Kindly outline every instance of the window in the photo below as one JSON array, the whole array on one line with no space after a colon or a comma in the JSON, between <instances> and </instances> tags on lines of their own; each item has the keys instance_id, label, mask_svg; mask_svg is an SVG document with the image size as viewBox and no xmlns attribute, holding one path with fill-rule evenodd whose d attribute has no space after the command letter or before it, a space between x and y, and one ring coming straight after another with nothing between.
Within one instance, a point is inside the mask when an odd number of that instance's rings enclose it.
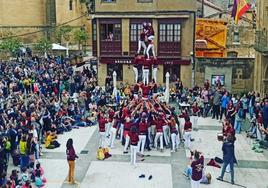
<instances>
[{"instance_id":1,"label":"window","mask_svg":"<svg viewBox=\"0 0 268 188\"><path fill-rule=\"evenodd\" d=\"M93 23L93 41L97 41L97 24L95 23Z\"/></svg>"},{"instance_id":2,"label":"window","mask_svg":"<svg viewBox=\"0 0 268 188\"><path fill-rule=\"evenodd\" d=\"M137 0L138 3L152 3L154 1L152 0Z\"/></svg>"},{"instance_id":3,"label":"window","mask_svg":"<svg viewBox=\"0 0 268 188\"><path fill-rule=\"evenodd\" d=\"M92 22L92 50L93 56L97 56L97 26L96 19L93 19Z\"/></svg>"},{"instance_id":4,"label":"window","mask_svg":"<svg viewBox=\"0 0 268 188\"><path fill-rule=\"evenodd\" d=\"M236 43L240 43L239 35L239 31L234 31L233 38L233 42Z\"/></svg>"},{"instance_id":5,"label":"window","mask_svg":"<svg viewBox=\"0 0 268 188\"><path fill-rule=\"evenodd\" d=\"M139 39L139 37L143 29L143 28L142 24L131 24L130 29L130 41L133 42L137 42Z\"/></svg>"},{"instance_id":6,"label":"window","mask_svg":"<svg viewBox=\"0 0 268 188\"><path fill-rule=\"evenodd\" d=\"M113 3L117 1L115 0L102 0L102 2L107 3Z\"/></svg>"},{"instance_id":7,"label":"window","mask_svg":"<svg viewBox=\"0 0 268 188\"><path fill-rule=\"evenodd\" d=\"M180 35L181 37L181 25L179 24L160 24L159 29L159 38L160 42L180 42L181 39Z\"/></svg>"},{"instance_id":8,"label":"window","mask_svg":"<svg viewBox=\"0 0 268 188\"><path fill-rule=\"evenodd\" d=\"M111 41L120 41L121 39L121 24L101 24L100 26L101 32L100 30L101 34L101 40L104 41L102 40Z\"/></svg>"},{"instance_id":9,"label":"window","mask_svg":"<svg viewBox=\"0 0 268 188\"><path fill-rule=\"evenodd\" d=\"M180 79L180 65L164 65L164 68L163 81L165 84L166 78L165 76L168 71L170 75L170 82L176 82L179 77Z\"/></svg>"},{"instance_id":10,"label":"window","mask_svg":"<svg viewBox=\"0 0 268 188\"><path fill-rule=\"evenodd\" d=\"M73 0L69 0L69 10L73 10Z\"/></svg>"},{"instance_id":11,"label":"window","mask_svg":"<svg viewBox=\"0 0 268 188\"><path fill-rule=\"evenodd\" d=\"M116 71L117 75L117 81L123 81L123 64L107 64L107 76L109 76L113 77L113 71Z\"/></svg>"},{"instance_id":12,"label":"window","mask_svg":"<svg viewBox=\"0 0 268 188\"><path fill-rule=\"evenodd\" d=\"M238 56L238 52L234 51L230 51L228 52L227 53L227 57L237 57Z\"/></svg>"}]
</instances>

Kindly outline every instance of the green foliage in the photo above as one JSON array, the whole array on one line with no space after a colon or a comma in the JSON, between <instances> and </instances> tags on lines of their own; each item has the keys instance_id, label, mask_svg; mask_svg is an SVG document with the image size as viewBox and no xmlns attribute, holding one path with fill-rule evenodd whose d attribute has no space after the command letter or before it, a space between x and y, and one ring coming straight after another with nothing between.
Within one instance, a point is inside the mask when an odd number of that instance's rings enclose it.
<instances>
[{"instance_id":1,"label":"green foliage","mask_svg":"<svg viewBox=\"0 0 268 188\"><path fill-rule=\"evenodd\" d=\"M10 55L15 55L16 53L19 49L19 48L23 46L20 40L19 39L19 38L12 37L11 38L12 34L8 34L8 36L1 41L0 42L0 50L4 51L2 52L10 53Z\"/></svg>"},{"instance_id":2,"label":"green foliage","mask_svg":"<svg viewBox=\"0 0 268 188\"><path fill-rule=\"evenodd\" d=\"M63 38L65 41L69 41L71 37L70 35L73 28L69 25L64 25L66 26L62 26L57 29L55 35L57 42L61 43Z\"/></svg>"},{"instance_id":3,"label":"green foliage","mask_svg":"<svg viewBox=\"0 0 268 188\"><path fill-rule=\"evenodd\" d=\"M76 30L74 33L74 40L80 43L82 42L86 42L88 40L89 36L89 34L83 29L78 29L80 30Z\"/></svg>"},{"instance_id":4,"label":"green foliage","mask_svg":"<svg viewBox=\"0 0 268 188\"><path fill-rule=\"evenodd\" d=\"M82 43L86 43L86 42L89 38L89 34L87 33L85 29L82 28L77 30L74 32L74 39L77 43L78 42L79 48L80 50L80 44Z\"/></svg>"},{"instance_id":5,"label":"green foliage","mask_svg":"<svg viewBox=\"0 0 268 188\"><path fill-rule=\"evenodd\" d=\"M52 46L51 42L49 40L45 38L41 38L41 39L37 41L37 42L34 46L35 49L42 52L46 52L51 50Z\"/></svg>"}]
</instances>

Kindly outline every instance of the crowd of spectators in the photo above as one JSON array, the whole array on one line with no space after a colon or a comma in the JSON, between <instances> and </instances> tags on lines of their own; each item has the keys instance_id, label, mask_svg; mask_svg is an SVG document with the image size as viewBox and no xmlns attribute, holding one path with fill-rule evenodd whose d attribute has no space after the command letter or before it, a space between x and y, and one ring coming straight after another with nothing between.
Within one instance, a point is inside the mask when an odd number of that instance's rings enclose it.
<instances>
[{"instance_id":1,"label":"crowd of spectators","mask_svg":"<svg viewBox=\"0 0 268 188\"><path fill-rule=\"evenodd\" d=\"M139 144L149 150L151 146L157 148L160 141L160 149L163 150L163 141L168 148L171 143L172 152L176 150L182 138L178 129L179 123L177 117L183 118L190 124L183 130L187 133L187 127L191 132L190 117L192 118L193 128L197 128L198 117L211 117L221 121L226 117L237 134L245 127L246 118L250 119L251 125L248 131L248 136L257 140L259 145L265 148L268 147L268 96L261 98L259 93L251 92L241 95L230 94L222 85L211 86L207 80L202 87L185 88L180 80L170 87L170 101L180 105L181 111L178 117L173 107L167 105L164 101L164 94L165 88L152 82L149 86L141 84L130 85L126 83L121 83L117 90L116 96L113 96L113 89L112 78L107 76L104 87L97 86L97 70L93 65L85 66L78 71L72 67L68 58L58 57L49 57L45 59L34 57L24 61L1 61L0 66L0 157L0 185L9 186L10 183L27 187L39 177L42 179L43 173L34 173L36 177L23 180L23 174L30 174L40 167L38 160L42 152L42 146L48 149L58 148L62 143L57 142L58 135L76 128L96 125L102 118L106 124L105 136L111 138L110 130L113 126L121 141L125 143L126 139L133 141L124 134L124 124L132 121L136 124L154 122L155 134L153 138L147 131L146 145L144 138L140 135L142 139ZM14 165L20 167L19 178L15 180L7 175L9 162L11 158ZM157 136L157 130L156 126L160 126L163 133ZM164 120L162 127L156 121L160 118ZM184 135L184 141L191 141L191 137ZM18 171L11 171L14 176ZM122 121L115 126L114 122ZM140 130L138 125L135 131ZM123 151L127 152L128 146ZM131 113L134 109L135 113Z\"/></svg>"},{"instance_id":2,"label":"crowd of spectators","mask_svg":"<svg viewBox=\"0 0 268 188\"><path fill-rule=\"evenodd\" d=\"M0 64L0 147L0 186L13 187L18 186L25 187L30 187L33 181L37 187L42 187L45 182L43 176L44 172L39 172L40 164L38 160L42 153L42 147L49 149L53 149L61 145L57 140L57 135L81 126L90 126L96 123L94 112L98 109L92 105L90 110L89 104L94 104L91 102L99 100L98 95L101 89L96 86L96 70L91 66L85 67L80 71L76 71L70 64L69 59L60 57L50 57L46 59L33 57L22 61L2 61ZM12 170L7 167L13 163L14 166L19 166L19 171L16 169ZM12 172L10 177L7 172Z\"/></svg>"}]
</instances>

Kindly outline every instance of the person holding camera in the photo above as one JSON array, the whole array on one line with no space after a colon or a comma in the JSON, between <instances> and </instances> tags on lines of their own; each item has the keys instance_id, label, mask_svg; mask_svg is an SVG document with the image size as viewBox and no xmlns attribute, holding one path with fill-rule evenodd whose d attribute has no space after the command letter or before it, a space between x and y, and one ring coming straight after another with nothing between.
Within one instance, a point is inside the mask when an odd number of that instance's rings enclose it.
<instances>
[{"instance_id":1,"label":"person holding camera","mask_svg":"<svg viewBox=\"0 0 268 188\"><path fill-rule=\"evenodd\" d=\"M230 166L231 180L231 184L234 184L234 164L236 161L234 150L234 146L235 138L232 134L228 133L226 140L223 143L222 149L223 153L223 164L221 174L217 179L218 180L223 181L224 174L228 165Z\"/></svg>"},{"instance_id":2,"label":"person holding camera","mask_svg":"<svg viewBox=\"0 0 268 188\"><path fill-rule=\"evenodd\" d=\"M192 172L191 179L191 188L198 188L200 187L200 183L202 178L204 166L204 157L202 153L198 151L195 150L192 154L192 151L191 154L194 158L191 163Z\"/></svg>"}]
</instances>

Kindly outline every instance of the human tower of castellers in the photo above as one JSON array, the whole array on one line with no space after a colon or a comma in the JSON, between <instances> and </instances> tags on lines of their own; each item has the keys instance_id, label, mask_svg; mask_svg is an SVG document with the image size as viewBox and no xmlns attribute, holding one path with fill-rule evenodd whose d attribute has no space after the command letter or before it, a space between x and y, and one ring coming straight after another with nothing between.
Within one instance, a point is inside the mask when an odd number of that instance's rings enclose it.
<instances>
[{"instance_id":1,"label":"human tower of castellers","mask_svg":"<svg viewBox=\"0 0 268 188\"><path fill-rule=\"evenodd\" d=\"M100 137L99 144L101 148L109 147L111 149L115 147L115 140L118 138L124 147L123 153L125 154L129 152L131 153L131 164L136 165L136 158L137 154L142 157L144 156L145 149L149 151L153 149L163 152L164 146L174 152L178 149L182 136L179 126L179 121L175 112L175 108L168 105L163 99L163 93L157 93L156 77L157 71L156 59L154 51L154 29L150 23L143 23L143 31L140 35L138 50L135 59L134 71L136 83L134 87L133 95L124 98L118 107L109 106L108 109L101 109L98 115L99 133ZM184 146L190 148L191 140L191 134L192 126L188 113L184 113L179 116L185 119L184 131ZM142 64L143 76L143 82L138 82L138 68L136 68ZM149 70L151 65L153 65L153 77L152 82L149 82ZM148 56L151 49L152 51L153 57ZM140 55L141 47L143 47L143 55ZM145 46L147 42L149 46Z\"/></svg>"}]
</instances>

